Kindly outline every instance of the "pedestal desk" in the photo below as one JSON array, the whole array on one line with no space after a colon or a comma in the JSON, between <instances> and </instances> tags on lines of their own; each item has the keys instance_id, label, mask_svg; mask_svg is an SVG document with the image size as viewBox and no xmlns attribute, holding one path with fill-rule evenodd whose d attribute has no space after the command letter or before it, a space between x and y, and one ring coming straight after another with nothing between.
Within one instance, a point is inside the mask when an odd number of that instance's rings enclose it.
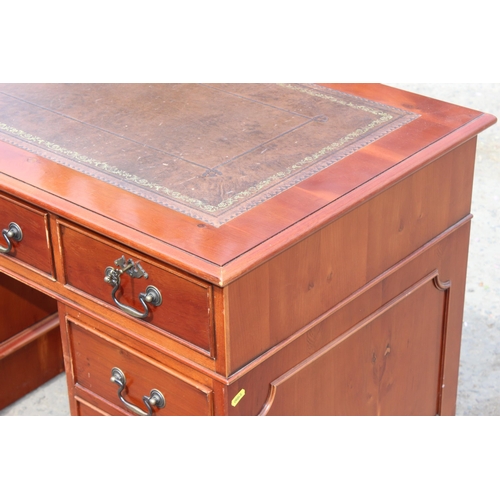
<instances>
[{"instance_id":1,"label":"pedestal desk","mask_svg":"<svg viewBox=\"0 0 500 500\"><path fill-rule=\"evenodd\" d=\"M493 116L380 85L162 84L149 85L0 84L0 289L2 322L0 332L0 408L7 405L65 369L72 415L449 415L455 412L476 135L496 121Z\"/></svg>"}]
</instances>

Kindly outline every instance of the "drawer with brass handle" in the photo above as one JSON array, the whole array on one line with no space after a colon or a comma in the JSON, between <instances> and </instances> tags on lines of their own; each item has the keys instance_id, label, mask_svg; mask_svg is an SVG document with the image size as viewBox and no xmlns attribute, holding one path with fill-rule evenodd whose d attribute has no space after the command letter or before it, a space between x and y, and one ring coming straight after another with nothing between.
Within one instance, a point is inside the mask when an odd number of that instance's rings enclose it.
<instances>
[{"instance_id":1,"label":"drawer with brass handle","mask_svg":"<svg viewBox=\"0 0 500 500\"><path fill-rule=\"evenodd\" d=\"M66 315L65 328L73 362L72 366L75 397L101 408L106 413L111 413L110 408L115 409L112 413L144 416L165 415L209 415L213 414L212 389L201 384L155 361L86 324L84 316L80 315L78 319Z\"/></svg>"},{"instance_id":2,"label":"drawer with brass handle","mask_svg":"<svg viewBox=\"0 0 500 500\"><path fill-rule=\"evenodd\" d=\"M0 239L0 257L8 256L50 276L53 276L53 265L49 234L49 217L47 213L17 200L0 195L0 229L2 235Z\"/></svg>"},{"instance_id":3,"label":"drawer with brass handle","mask_svg":"<svg viewBox=\"0 0 500 500\"><path fill-rule=\"evenodd\" d=\"M154 326L176 337L183 339L211 355L213 350L212 301L212 290L211 285L195 278L183 274L140 253L94 233L62 221L58 221L59 240L64 268L64 283L79 293L85 293L93 298L111 305L128 318Z\"/></svg>"}]
</instances>

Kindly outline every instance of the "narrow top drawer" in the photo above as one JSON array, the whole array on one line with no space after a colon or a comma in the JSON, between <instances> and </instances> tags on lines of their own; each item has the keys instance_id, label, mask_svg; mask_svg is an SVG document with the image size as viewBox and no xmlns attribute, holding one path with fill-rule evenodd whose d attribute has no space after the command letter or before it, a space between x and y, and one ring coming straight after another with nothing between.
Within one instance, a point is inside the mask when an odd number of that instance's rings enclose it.
<instances>
[{"instance_id":1,"label":"narrow top drawer","mask_svg":"<svg viewBox=\"0 0 500 500\"><path fill-rule=\"evenodd\" d=\"M49 219L47 213L18 201L0 194L0 229L2 233L0 240L0 256L10 256L48 275L53 277L53 270L52 255L49 234Z\"/></svg>"},{"instance_id":2,"label":"narrow top drawer","mask_svg":"<svg viewBox=\"0 0 500 500\"><path fill-rule=\"evenodd\" d=\"M212 292L211 285L188 275L181 273L142 254L80 227L58 220L59 239L64 269L64 282L79 292L83 292L101 301L110 304L125 315L135 321L145 322L158 328L164 333L168 333L200 348L208 355L213 355L212 310ZM148 296L153 287L161 296L161 301L151 300ZM115 280L107 278L113 269Z\"/></svg>"}]
</instances>

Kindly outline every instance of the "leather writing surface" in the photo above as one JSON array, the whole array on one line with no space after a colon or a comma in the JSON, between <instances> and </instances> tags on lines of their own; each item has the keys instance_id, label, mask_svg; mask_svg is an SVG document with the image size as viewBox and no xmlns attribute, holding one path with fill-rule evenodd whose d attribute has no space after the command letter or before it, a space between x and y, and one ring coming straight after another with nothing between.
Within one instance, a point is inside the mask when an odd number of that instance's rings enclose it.
<instances>
[{"instance_id":1,"label":"leather writing surface","mask_svg":"<svg viewBox=\"0 0 500 500\"><path fill-rule=\"evenodd\" d=\"M213 225L217 227L418 117L413 113L312 84L1 84L0 89L0 135L1 139Z\"/></svg>"}]
</instances>

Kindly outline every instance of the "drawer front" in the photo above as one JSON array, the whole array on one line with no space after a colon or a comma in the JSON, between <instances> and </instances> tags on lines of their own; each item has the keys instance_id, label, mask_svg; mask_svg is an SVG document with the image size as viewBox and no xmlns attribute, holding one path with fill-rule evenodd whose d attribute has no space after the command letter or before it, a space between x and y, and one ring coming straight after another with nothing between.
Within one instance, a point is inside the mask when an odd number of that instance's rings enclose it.
<instances>
[{"instance_id":1,"label":"drawer front","mask_svg":"<svg viewBox=\"0 0 500 500\"><path fill-rule=\"evenodd\" d=\"M76 416L110 416L113 414L107 412L107 409L103 409L96 406L91 403L80 398L76 398L76 404L75 402L76 410ZM118 413L118 416L123 416L123 414Z\"/></svg>"},{"instance_id":2,"label":"drawer front","mask_svg":"<svg viewBox=\"0 0 500 500\"><path fill-rule=\"evenodd\" d=\"M51 276L53 275L53 267L48 225L48 214L40 210L36 209L12 199L0 195L0 230L2 230L2 234L0 238L0 246L2 249L0 256L8 255L33 267L42 272ZM19 229L14 229L14 234L7 239L11 242L11 249L7 252L9 245L3 233L4 228L8 231L13 228L14 223Z\"/></svg>"},{"instance_id":3,"label":"drawer front","mask_svg":"<svg viewBox=\"0 0 500 500\"><path fill-rule=\"evenodd\" d=\"M96 408L89 405L84 402L80 401L77 402L78 414L80 416L104 416L106 415L102 412L98 411Z\"/></svg>"},{"instance_id":4,"label":"drawer front","mask_svg":"<svg viewBox=\"0 0 500 500\"><path fill-rule=\"evenodd\" d=\"M119 368L125 376L126 382L122 395L127 402L146 412L146 406L142 398L150 396L152 389L159 391L164 398L165 406L160 409L153 406L154 415L166 415L183 416L212 414L212 390L157 363L136 351L112 339L77 320L67 317L66 321L73 366L73 374L76 392L84 397L86 392L93 401L104 400L102 411L108 413L107 404L122 409L133 416L134 411L128 409L118 396L119 385L111 381L112 369Z\"/></svg>"},{"instance_id":5,"label":"drawer front","mask_svg":"<svg viewBox=\"0 0 500 500\"><path fill-rule=\"evenodd\" d=\"M209 354L213 353L212 302L212 290L210 285L170 269L153 261L147 257L90 232L60 222L58 225L66 285L73 287L111 305L128 317L132 317L130 308L139 313L147 313L146 318L136 318L136 321L149 323L204 350ZM133 277L124 271L120 276L120 285L113 297L113 285L105 282L106 268L120 269L119 265L114 262L122 257L128 262L130 258L135 264L139 263L147 276ZM161 305L140 302L140 293L146 293L149 286L157 288L161 295Z\"/></svg>"}]
</instances>

